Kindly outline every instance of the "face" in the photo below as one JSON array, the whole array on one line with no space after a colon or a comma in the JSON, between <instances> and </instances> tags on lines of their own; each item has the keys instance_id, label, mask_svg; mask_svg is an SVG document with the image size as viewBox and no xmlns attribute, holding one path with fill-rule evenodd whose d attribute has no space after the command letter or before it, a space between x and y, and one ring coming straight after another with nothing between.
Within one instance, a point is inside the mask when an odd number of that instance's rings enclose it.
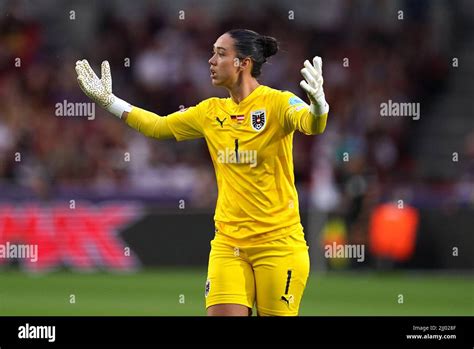
<instances>
[{"instance_id":1,"label":"face","mask_svg":"<svg viewBox=\"0 0 474 349\"><path fill-rule=\"evenodd\" d=\"M241 68L234 46L234 39L228 34L224 34L218 38L213 47L213 56L209 59L212 85L216 86L231 87L237 82Z\"/></svg>"}]
</instances>

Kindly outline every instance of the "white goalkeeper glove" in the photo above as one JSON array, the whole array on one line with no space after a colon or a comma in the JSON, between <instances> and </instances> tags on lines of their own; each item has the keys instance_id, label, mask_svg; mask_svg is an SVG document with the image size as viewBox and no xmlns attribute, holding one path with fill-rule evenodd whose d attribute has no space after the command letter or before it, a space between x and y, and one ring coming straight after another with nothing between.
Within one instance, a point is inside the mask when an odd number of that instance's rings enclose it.
<instances>
[{"instance_id":1,"label":"white goalkeeper glove","mask_svg":"<svg viewBox=\"0 0 474 349\"><path fill-rule=\"evenodd\" d=\"M101 67L101 72L102 76L100 80L90 66L87 60L78 60L76 64L77 79L81 88L86 95L102 107L121 119L123 112L131 112L132 107L129 103L119 98L112 94L112 81L110 67L108 61L103 61Z\"/></svg>"},{"instance_id":2,"label":"white goalkeeper glove","mask_svg":"<svg viewBox=\"0 0 474 349\"><path fill-rule=\"evenodd\" d=\"M311 113L316 116L325 114L329 112L329 106L325 99L325 96L323 88L322 63L321 57L317 56L313 60L313 66L307 59L304 63L305 68L302 69L301 72L305 80L302 80L300 83L301 88L306 92L311 102Z\"/></svg>"}]
</instances>

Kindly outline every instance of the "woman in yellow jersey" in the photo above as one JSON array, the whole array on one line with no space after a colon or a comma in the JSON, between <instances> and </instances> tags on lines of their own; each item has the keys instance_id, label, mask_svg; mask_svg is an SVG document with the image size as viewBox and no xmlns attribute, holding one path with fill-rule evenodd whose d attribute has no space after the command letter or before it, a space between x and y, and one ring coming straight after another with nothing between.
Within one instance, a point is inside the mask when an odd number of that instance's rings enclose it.
<instances>
[{"instance_id":1,"label":"woman in yellow jersey","mask_svg":"<svg viewBox=\"0 0 474 349\"><path fill-rule=\"evenodd\" d=\"M290 92L277 90L259 84L257 79L266 60L277 52L278 46L276 39L249 30L237 29L221 35L214 44L212 56L209 61L211 84L228 89L230 98L210 98L193 107L162 117L134 106L112 94L110 67L107 61L102 63L102 78L98 78L85 59L76 63L79 84L84 92L93 100L143 134L159 139L174 138L178 141L197 138L205 138L214 165L218 188L218 197L215 215L215 237L212 241L205 292L207 315L250 315L255 304L258 315L281 316L297 316L309 272L309 255L300 220L297 194L294 182L292 149L293 133L297 130L310 136L324 132L329 108L324 96L321 57L315 57L312 64L308 61L304 62L302 87L310 99L310 106Z\"/></svg>"}]
</instances>

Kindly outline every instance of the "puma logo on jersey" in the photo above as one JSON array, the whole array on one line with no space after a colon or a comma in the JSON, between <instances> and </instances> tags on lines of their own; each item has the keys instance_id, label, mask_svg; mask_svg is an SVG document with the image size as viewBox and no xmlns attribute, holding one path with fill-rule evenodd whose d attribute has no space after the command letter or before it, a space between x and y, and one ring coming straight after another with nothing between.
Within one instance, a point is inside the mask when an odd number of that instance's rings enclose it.
<instances>
[{"instance_id":1,"label":"puma logo on jersey","mask_svg":"<svg viewBox=\"0 0 474 349\"><path fill-rule=\"evenodd\" d=\"M216 122L217 120L220 124L222 129L223 125L223 124L226 119L225 117L223 120L221 120L218 118L220 117L216 117Z\"/></svg>"},{"instance_id":2,"label":"puma logo on jersey","mask_svg":"<svg viewBox=\"0 0 474 349\"><path fill-rule=\"evenodd\" d=\"M294 298L293 295L283 295L285 296L281 296L281 300L285 302L288 306L294 302Z\"/></svg>"}]
</instances>

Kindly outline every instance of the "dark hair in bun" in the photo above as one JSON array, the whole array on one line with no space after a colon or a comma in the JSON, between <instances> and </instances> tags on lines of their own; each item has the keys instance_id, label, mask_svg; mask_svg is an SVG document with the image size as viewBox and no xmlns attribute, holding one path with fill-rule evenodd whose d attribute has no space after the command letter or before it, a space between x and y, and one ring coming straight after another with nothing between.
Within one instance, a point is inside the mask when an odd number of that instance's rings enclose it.
<instances>
[{"instance_id":1,"label":"dark hair in bun","mask_svg":"<svg viewBox=\"0 0 474 349\"><path fill-rule=\"evenodd\" d=\"M274 55L278 52L278 43L276 39L272 37L268 36L263 36L263 35L257 40L261 41L261 43L263 50L263 54L265 58L267 58Z\"/></svg>"},{"instance_id":2,"label":"dark hair in bun","mask_svg":"<svg viewBox=\"0 0 474 349\"><path fill-rule=\"evenodd\" d=\"M266 62L268 57L275 55L278 51L278 42L275 38L258 34L257 32L245 29L235 29L227 32L234 40L234 44L238 58L242 59L248 57L252 58L253 66L251 74L253 77L257 77L261 75L261 71L262 65Z\"/></svg>"}]
</instances>

